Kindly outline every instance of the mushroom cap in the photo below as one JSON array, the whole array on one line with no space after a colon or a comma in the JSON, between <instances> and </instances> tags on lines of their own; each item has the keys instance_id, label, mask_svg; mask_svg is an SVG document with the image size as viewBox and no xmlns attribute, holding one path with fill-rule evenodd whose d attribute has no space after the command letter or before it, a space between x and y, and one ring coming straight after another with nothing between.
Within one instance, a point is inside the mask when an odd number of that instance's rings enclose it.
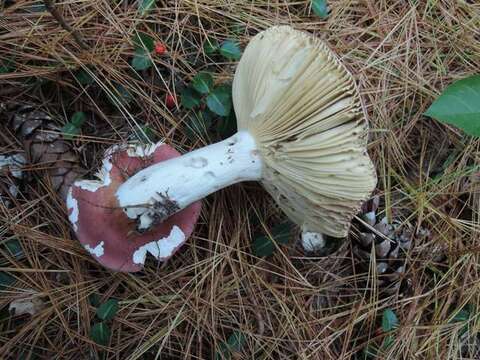
<instances>
[{"instance_id":1,"label":"mushroom cap","mask_svg":"<svg viewBox=\"0 0 480 360\"><path fill-rule=\"evenodd\" d=\"M361 102L353 77L322 41L308 34L295 30L288 26L275 26L256 35L249 43L238 65L233 84L233 99L239 130L248 130L255 139L263 160L263 185L286 214L298 224L312 231L336 237L343 237L347 235L353 217L376 186L376 175L374 167L366 151L368 126Z\"/></svg>"},{"instance_id":2,"label":"mushroom cap","mask_svg":"<svg viewBox=\"0 0 480 360\"><path fill-rule=\"evenodd\" d=\"M201 201L195 202L183 210L175 214L146 232L141 233L136 230L137 224L135 220L129 219L123 210L118 205L115 193L118 188L126 179L142 169L155 163L170 159L181 155L176 150L165 144L159 143L155 145L138 145L114 146L106 151L101 170L97 175L100 180L84 180L76 181L69 190L67 198L67 207L71 223L78 239L88 252L102 265L113 270L128 272L140 271L143 267L147 252L160 260L165 260L173 255L190 236L197 221L201 208Z\"/></svg>"}]
</instances>

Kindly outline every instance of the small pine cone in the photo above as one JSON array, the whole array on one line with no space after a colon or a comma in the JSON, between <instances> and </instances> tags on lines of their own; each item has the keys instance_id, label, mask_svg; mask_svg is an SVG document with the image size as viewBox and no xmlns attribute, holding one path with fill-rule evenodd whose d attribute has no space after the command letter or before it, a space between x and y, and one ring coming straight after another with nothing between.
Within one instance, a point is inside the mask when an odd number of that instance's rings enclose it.
<instances>
[{"instance_id":1,"label":"small pine cone","mask_svg":"<svg viewBox=\"0 0 480 360\"><path fill-rule=\"evenodd\" d=\"M68 190L70 186L76 178L82 175L84 171L79 164L78 157L69 142L63 140L57 127L48 114L31 106L19 106L12 105L6 107L6 112L12 128L17 136L23 144L27 163L36 165L45 169L52 182L53 189L58 192L63 199L66 199Z\"/></svg>"},{"instance_id":2,"label":"small pine cone","mask_svg":"<svg viewBox=\"0 0 480 360\"><path fill-rule=\"evenodd\" d=\"M365 272L369 270L372 254L373 246L375 253L375 264L380 290L387 294L395 293L397 290L401 290L402 282L407 265L405 255L406 251L410 248L414 237L412 228L403 224L399 221L394 221L390 224L386 217L379 219L377 214L380 203L378 196L376 196L364 204L362 211L358 216L361 220L354 220L353 224L354 236L353 247L357 262L360 271Z\"/></svg>"}]
</instances>

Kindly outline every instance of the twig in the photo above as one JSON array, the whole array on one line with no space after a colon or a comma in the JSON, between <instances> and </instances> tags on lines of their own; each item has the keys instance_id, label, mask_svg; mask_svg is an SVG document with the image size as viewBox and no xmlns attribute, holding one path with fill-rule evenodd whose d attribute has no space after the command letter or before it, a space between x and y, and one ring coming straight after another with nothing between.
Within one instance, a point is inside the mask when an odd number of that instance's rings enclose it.
<instances>
[{"instance_id":1,"label":"twig","mask_svg":"<svg viewBox=\"0 0 480 360\"><path fill-rule=\"evenodd\" d=\"M83 39L79 32L71 27L65 20L58 10L56 8L53 2L53 0L44 0L44 3L47 9L51 14L63 28L73 36L75 40L81 48L85 50L89 50L89 47Z\"/></svg>"}]
</instances>

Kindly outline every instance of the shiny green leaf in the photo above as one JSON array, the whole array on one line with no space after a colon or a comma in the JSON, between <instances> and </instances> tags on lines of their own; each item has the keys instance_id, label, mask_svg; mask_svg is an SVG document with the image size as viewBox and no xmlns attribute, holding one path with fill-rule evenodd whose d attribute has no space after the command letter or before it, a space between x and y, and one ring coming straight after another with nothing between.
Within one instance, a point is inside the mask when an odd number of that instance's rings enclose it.
<instances>
[{"instance_id":1,"label":"shiny green leaf","mask_svg":"<svg viewBox=\"0 0 480 360\"><path fill-rule=\"evenodd\" d=\"M241 57L241 50L239 46L235 41L231 40L225 40L227 41L223 42L219 50L220 54L226 58L230 60L239 60Z\"/></svg>"},{"instance_id":2,"label":"shiny green leaf","mask_svg":"<svg viewBox=\"0 0 480 360\"><path fill-rule=\"evenodd\" d=\"M13 276L6 272L2 271L0 271L0 290L2 290L9 287L15 283L15 279Z\"/></svg>"},{"instance_id":3,"label":"shiny green leaf","mask_svg":"<svg viewBox=\"0 0 480 360\"><path fill-rule=\"evenodd\" d=\"M4 243L4 245L9 254L15 258L20 258L23 254L23 249L21 246L20 242L16 239L10 239Z\"/></svg>"},{"instance_id":4,"label":"shiny green leaf","mask_svg":"<svg viewBox=\"0 0 480 360\"><path fill-rule=\"evenodd\" d=\"M64 125L61 130L65 139L70 140L80 133L80 128L71 123L68 123Z\"/></svg>"},{"instance_id":5,"label":"shiny green leaf","mask_svg":"<svg viewBox=\"0 0 480 360\"><path fill-rule=\"evenodd\" d=\"M426 115L442 122L458 127L470 135L480 137L480 75L475 75L455 82L447 87L440 96L428 109L425 114Z\"/></svg>"},{"instance_id":6,"label":"shiny green leaf","mask_svg":"<svg viewBox=\"0 0 480 360\"><path fill-rule=\"evenodd\" d=\"M114 299L109 299L108 301L99 306L96 312L97 317L101 319L102 320L110 320L114 317L118 310L118 300Z\"/></svg>"},{"instance_id":7,"label":"shiny green leaf","mask_svg":"<svg viewBox=\"0 0 480 360\"><path fill-rule=\"evenodd\" d=\"M82 112L78 111L73 114L70 122L75 126L78 128L82 128L81 127L84 123L86 119L86 116L84 112Z\"/></svg>"},{"instance_id":8,"label":"shiny green leaf","mask_svg":"<svg viewBox=\"0 0 480 360\"><path fill-rule=\"evenodd\" d=\"M246 335L238 330L235 330L229 337L226 342L222 342L219 347L219 350L215 354L215 360L227 360L232 358L232 353L236 352L240 352L246 343Z\"/></svg>"},{"instance_id":9,"label":"shiny green leaf","mask_svg":"<svg viewBox=\"0 0 480 360\"><path fill-rule=\"evenodd\" d=\"M103 346L107 346L109 342L109 340L111 336L111 331L107 324L103 322L99 322L94 324L91 329L90 336L93 341L98 344Z\"/></svg>"},{"instance_id":10,"label":"shiny green leaf","mask_svg":"<svg viewBox=\"0 0 480 360\"><path fill-rule=\"evenodd\" d=\"M140 0L139 8L141 15L144 15L155 6L155 0Z\"/></svg>"},{"instance_id":11,"label":"shiny green leaf","mask_svg":"<svg viewBox=\"0 0 480 360\"><path fill-rule=\"evenodd\" d=\"M79 69L74 75L74 76L78 82L80 84L85 86L94 83L94 79L91 74L90 70L88 71L84 69Z\"/></svg>"},{"instance_id":12,"label":"shiny green leaf","mask_svg":"<svg viewBox=\"0 0 480 360\"><path fill-rule=\"evenodd\" d=\"M110 100L114 105L119 105L117 104L122 103L125 105L130 104L133 99L133 98L130 92L122 85L118 83L114 83L114 89L112 90L113 96L111 96L109 92L107 95Z\"/></svg>"},{"instance_id":13,"label":"shiny green leaf","mask_svg":"<svg viewBox=\"0 0 480 360\"><path fill-rule=\"evenodd\" d=\"M231 88L227 86L219 86L210 93L206 99L206 103L209 109L216 114L225 117L229 115L232 108L232 103Z\"/></svg>"},{"instance_id":14,"label":"shiny green leaf","mask_svg":"<svg viewBox=\"0 0 480 360\"><path fill-rule=\"evenodd\" d=\"M155 46L154 43L154 38L147 34L143 32L136 31L134 36L133 41L135 48L140 48L145 49L151 52L153 51Z\"/></svg>"},{"instance_id":15,"label":"shiny green leaf","mask_svg":"<svg viewBox=\"0 0 480 360\"><path fill-rule=\"evenodd\" d=\"M394 311L390 309L386 309L383 313L382 318L382 329L384 332L388 332L398 327L399 323L399 321Z\"/></svg>"},{"instance_id":16,"label":"shiny green leaf","mask_svg":"<svg viewBox=\"0 0 480 360\"><path fill-rule=\"evenodd\" d=\"M207 39L204 44L203 48L206 55L212 55L219 50L219 44L217 40L213 38L207 38Z\"/></svg>"},{"instance_id":17,"label":"shiny green leaf","mask_svg":"<svg viewBox=\"0 0 480 360\"><path fill-rule=\"evenodd\" d=\"M318 16L323 19L326 19L328 16L328 11L327 0L312 0L312 2L311 4L313 12Z\"/></svg>"},{"instance_id":18,"label":"shiny green leaf","mask_svg":"<svg viewBox=\"0 0 480 360\"><path fill-rule=\"evenodd\" d=\"M284 222L286 223L279 224L275 226L271 229L271 233L273 240L268 235L264 235L256 237L252 244L252 251L255 256L260 257L264 257L272 255L276 249L275 243L280 244L287 244L291 237L292 228L292 224L288 222Z\"/></svg>"},{"instance_id":19,"label":"shiny green leaf","mask_svg":"<svg viewBox=\"0 0 480 360\"><path fill-rule=\"evenodd\" d=\"M181 90L180 94L181 102L182 106L186 108L187 109L192 109L197 107L200 106L201 102L201 96L195 91L190 87Z\"/></svg>"},{"instance_id":20,"label":"shiny green leaf","mask_svg":"<svg viewBox=\"0 0 480 360\"><path fill-rule=\"evenodd\" d=\"M96 293L91 293L88 298L89 302L92 306L97 307L100 305L100 296Z\"/></svg>"},{"instance_id":21,"label":"shiny green leaf","mask_svg":"<svg viewBox=\"0 0 480 360\"><path fill-rule=\"evenodd\" d=\"M152 63L152 61L149 55L149 52L143 48L137 48L135 51L131 64L134 69L139 71L144 70L145 70L151 67Z\"/></svg>"},{"instance_id":22,"label":"shiny green leaf","mask_svg":"<svg viewBox=\"0 0 480 360\"><path fill-rule=\"evenodd\" d=\"M213 76L210 73L206 72L200 72L194 77L192 81L192 88L201 94L208 94L211 90L213 88L214 82Z\"/></svg>"},{"instance_id":23,"label":"shiny green leaf","mask_svg":"<svg viewBox=\"0 0 480 360\"><path fill-rule=\"evenodd\" d=\"M139 141L143 143L147 144L155 142L155 135L152 129L147 125L143 125L141 126L135 130L134 134L134 138Z\"/></svg>"}]
</instances>

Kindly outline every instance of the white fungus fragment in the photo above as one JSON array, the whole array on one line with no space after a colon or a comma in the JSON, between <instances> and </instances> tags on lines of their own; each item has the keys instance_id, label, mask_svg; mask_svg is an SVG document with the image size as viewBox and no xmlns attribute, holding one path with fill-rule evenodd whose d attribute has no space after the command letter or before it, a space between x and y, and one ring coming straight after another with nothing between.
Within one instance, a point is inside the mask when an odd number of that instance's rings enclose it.
<instances>
[{"instance_id":1,"label":"white fungus fragment","mask_svg":"<svg viewBox=\"0 0 480 360\"><path fill-rule=\"evenodd\" d=\"M71 187L68 192L66 201L67 209L70 212L68 216L71 223L75 232L79 229L77 225L79 212L77 199L73 198L72 189Z\"/></svg>"},{"instance_id":2,"label":"white fungus fragment","mask_svg":"<svg viewBox=\"0 0 480 360\"><path fill-rule=\"evenodd\" d=\"M325 240L322 234L320 233L313 232L304 230L302 233L302 246L305 251L310 252L314 252L323 249L325 246Z\"/></svg>"},{"instance_id":3,"label":"white fungus fragment","mask_svg":"<svg viewBox=\"0 0 480 360\"><path fill-rule=\"evenodd\" d=\"M14 312L14 314L18 316L20 315L27 314L34 315L42 310L45 306L45 302L38 297L27 297L29 298L17 299L13 301L9 304L9 312Z\"/></svg>"},{"instance_id":4,"label":"white fungus fragment","mask_svg":"<svg viewBox=\"0 0 480 360\"><path fill-rule=\"evenodd\" d=\"M4 167L8 168L8 169L12 176L19 179L23 177L23 175L22 166L25 165L26 161L25 157L22 154L19 153L12 155L0 155L0 169Z\"/></svg>"},{"instance_id":5,"label":"white fungus fragment","mask_svg":"<svg viewBox=\"0 0 480 360\"><path fill-rule=\"evenodd\" d=\"M144 264L147 252L154 256L157 260L162 260L172 255L174 250L180 246L185 240L185 235L179 227L175 225L168 236L159 240L148 243L140 247L134 252L133 257L133 263L138 264Z\"/></svg>"},{"instance_id":6,"label":"white fungus fragment","mask_svg":"<svg viewBox=\"0 0 480 360\"><path fill-rule=\"evenodd\" d=\"M129 157L145 157L149 156L153 154L157 148L164 144L163 142L158 142L154 144L153 143L149 144L132 144L127 147L127 153Z\"/></svg>"},{"instance_id":7,"label":"white fungus fragment","mask_svg":"<svg viewBox=\"0 0 480 360\"><path fill-rule=\"evenodd\" d=\"M104 243L104 241L101 241L100 243L93 248L88 245L89 244L84 245L84 248L91 254L97 257L101 257L104 253L104 247L103 249Z\"/></svg>"}]
</instances>

